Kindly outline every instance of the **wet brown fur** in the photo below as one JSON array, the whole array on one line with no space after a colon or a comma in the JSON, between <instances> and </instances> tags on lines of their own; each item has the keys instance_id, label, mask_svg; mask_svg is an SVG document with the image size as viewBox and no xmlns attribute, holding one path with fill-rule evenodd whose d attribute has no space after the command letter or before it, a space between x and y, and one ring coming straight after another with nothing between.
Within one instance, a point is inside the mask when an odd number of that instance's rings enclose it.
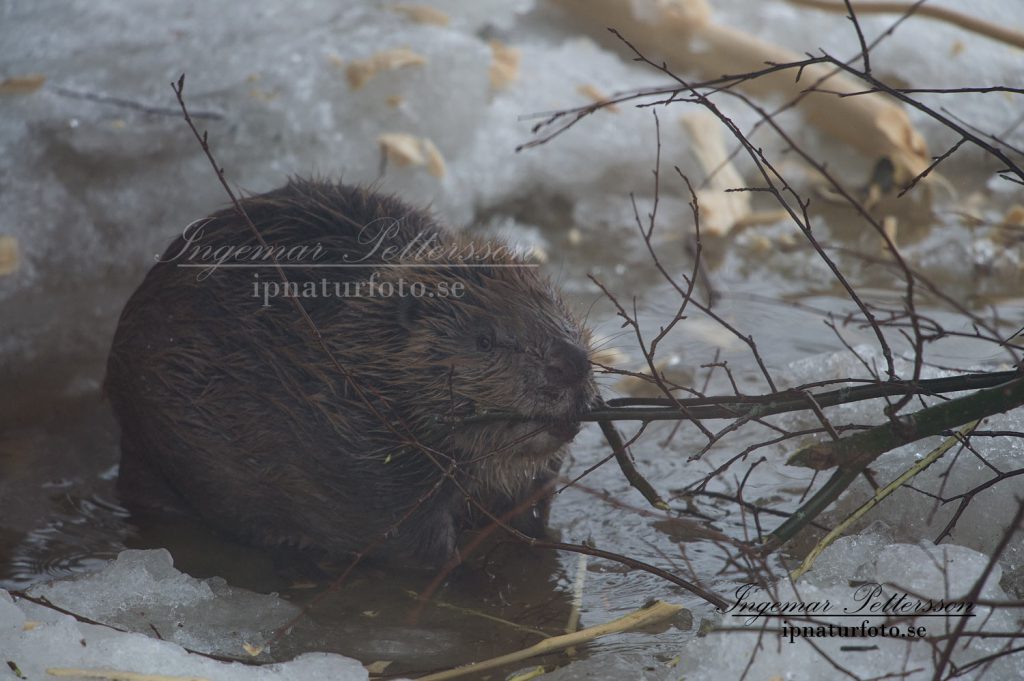
<instances>
[{"instance_id":1,"label":"wet brown fur","mask_svg":"<svg viewBox=\"0 0 1024 681\"><path fill-rule=\"evenodd\" d=\"M576 419L597 397L588 361L589 338L548 281L533 268L493 266L525 264L507 251L482 260L488 267L384 267L380 251L356 268L288 268L290 281L363 282L375 271L380 281L463 282L463 298L334 297L300 299L340 364L354 375L358 390L338 372L289 299L274 299L268 307L253 291L255 271L263 281L278 281L274 269L219 269L200 281L200 269L179 267L184 239L180 236L148 274L122 312L108 362L106 388L122 429L121 493L130 507L185 507L234 535L261 544L313 545L336 555L362 550L419 504L376 551L377 556L435 563L452 555L458 532L477 517L443 467L481 503L499 514L517 505L551 479L578 424ZM281 189L243 200L245 209L269 245L322 245L326 264L369 255L366 236L378 229L393 229L385 244L402 245L425 233L444 245L494 249L499 243L455 237L423 212L369 190L319 181L294 180ZM204 222L202 245L256 245L250 228L231 208ZM550 419L551 423L452 425L443 419L485 410L506 410ZM517 524L537 535L543 521L527 513Z\"/></svg>"}]
</instances>

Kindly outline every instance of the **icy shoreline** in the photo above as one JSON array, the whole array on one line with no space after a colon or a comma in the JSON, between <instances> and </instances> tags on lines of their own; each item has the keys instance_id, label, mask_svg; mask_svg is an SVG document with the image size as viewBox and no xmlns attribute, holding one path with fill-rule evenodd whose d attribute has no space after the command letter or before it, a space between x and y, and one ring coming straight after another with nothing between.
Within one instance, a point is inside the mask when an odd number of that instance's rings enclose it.
<instances>
[{"instance_id":1,"label":"icy shoreline","mask_svg":"<svg viewBox=\"0 0 1024 681\"><path fill-rule=\"evenodd\" d=\"M687 679L739 678L752 656L757 675L815 681L824 655L874 677L902 669L912 678L931 678L937 649L918 639L952 632L959 623L957 612L968 612L971 617L964 632L1015 633L1024 612L969 602L967 611L951 607L952 616L936 618L921 609L921 603L960 601L985 572L989 559L982 553L957 545L895 544L887 525L876 523L858 535L841 538L820 557L813 570L795 584L783 580L765 589L751 584L730 594L731 610L710 617L726 630L697 638L680 648L680 668L634 653L600 653L552 672L551 679L618 678L615 674L634 671L650 681L672 679L685 672ZM368 679L367 670L357 661L331 653L305 653L288 662L254 665L219 661L196 653L205 653L258 662L268 633L298 613L298 608L280 599L227 586L219 579L196 580L174 569L166 550L126 551L98 572L33 587L28 594L105 626L87 623L0 590L0 652L28 678L44 678L54 668L113 671L195 677L219 681L288 679L356 681ZM959 643L951 659L960 666L1001 651L1000 638L975 638ZM996 565L975 600L999 603L1011 600L999 585L1003 572ZM1017 656L998 659L987 669L992 678L1019 678L1024 672L1024 660ZM811 604L815 609L779 618L768 604ZM847 651L853 642L873 647L870 655ZM857 635L838 634L843 626Z\"/></svg>"}]
</instances>

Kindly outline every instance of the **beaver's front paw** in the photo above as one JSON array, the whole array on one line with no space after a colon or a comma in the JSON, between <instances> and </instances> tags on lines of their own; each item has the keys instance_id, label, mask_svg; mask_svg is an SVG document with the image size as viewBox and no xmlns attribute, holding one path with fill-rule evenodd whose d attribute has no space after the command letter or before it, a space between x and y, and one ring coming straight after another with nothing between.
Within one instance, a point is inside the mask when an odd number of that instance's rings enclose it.
<instances>
[{"instance_id":1,"label":"beaver's front paw","mask_svg":"<svg viewBox=\"0 0 1024 681\"><path fill-rule=\"evenodd\" d=\"M412 547L413 556L418 562L435 567L441 567L457 554L456 544L458 532L453 514L449 509L435 509L414 520L410 519L409 524L398 529L399 535L405 534L416 539Z\"/></svg>"}]
</instances>

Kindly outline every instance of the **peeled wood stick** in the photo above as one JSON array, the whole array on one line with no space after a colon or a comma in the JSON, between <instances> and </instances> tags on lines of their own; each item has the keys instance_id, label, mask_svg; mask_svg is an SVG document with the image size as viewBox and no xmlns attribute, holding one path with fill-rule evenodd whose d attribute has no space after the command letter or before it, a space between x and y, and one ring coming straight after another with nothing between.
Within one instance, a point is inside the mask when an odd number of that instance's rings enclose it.
<instances>
[{"instance_id":1,"label":"peeled wood stick","mask_svg":"<svg viewBox=\"0 0 1024 681\"><path fill-rule=\"evenodd\" d=\"M702 231L717 236L726 234L751 215L751 194L744 192L730 192L729 190L743 187L747 184L732 162L726 147L725 130L717 118L707 111L702 110L682 116L681 122L690 136L691 150L708 175L708 188L696 190L701 212Z\"/></svg>"},{"instance_id":2,"label":"peeled wood stick","mask_svg":"<svg viewBox=\"0 0 1024 681\"><path fill-rule=\"evenodd\" d=\"M788 63L802 61L803 56L733 28L713 23L705 0L649 0L644 4L623 0L552 0L598 32L613 26L653 60L664 59L673 68L686 70L707 79L762 70L766 63ZM812 84L827 92L810 92L797 105L806 120L828 136L843 141L869 158L889 157L896 167L898 179L908 180L928 168L930 158L925 140L913 126L904 110L883 94L875 93L843 98L836 94L862 92L865 87L826 64L812 64L803 69L798 82L796 70L784 70L741 82L736 87L754 96L781 96L788 100L797 98Z\"/></svg>"},{"instance_id":3,"label":"peeled wood stick","mask_svg":"<svg viewBox=\"0 0 1024 681\"><path fill-rule=\"evenodd\" d=\"M948 8L926 4L917 5L901 2L864 2L857 0L851 4L857 15L886 13L926 17L958 26L963 29L1020 48L1024 48L1024 31L994 24ZM847 13L846 3L827 0L786 0L791 4L837 13Z\"/></svg>"},{"instance_id":4,"label":"peeled wood stick","mask_svg":"<svg viewBox=\"0 0 1024 681\"><path fill-rule=\"evenodd\" d=\"M50 675L58 677L72 677L102 679L109 681L209 681L205 678L190 676L171 676L159 674L146 674L124 671L97 669L69 668L49 668L45 671Z\"/></svg>"},{"instance_id":5,"label":"peeled wood stick","mask_svg":"<svg viewBox=\"0 0 1024 681\"><path fill-rule=\"evenodd\" d=\"M511 653L449 670L420 677L417 681L444 681L514 663L588 642L598 637L614 633L620 633L648 626L670 618L682 609L681 605L656 601L650 605L612 621L570 633L545 639L530 647Z\"/></svg>"}]
</instances>

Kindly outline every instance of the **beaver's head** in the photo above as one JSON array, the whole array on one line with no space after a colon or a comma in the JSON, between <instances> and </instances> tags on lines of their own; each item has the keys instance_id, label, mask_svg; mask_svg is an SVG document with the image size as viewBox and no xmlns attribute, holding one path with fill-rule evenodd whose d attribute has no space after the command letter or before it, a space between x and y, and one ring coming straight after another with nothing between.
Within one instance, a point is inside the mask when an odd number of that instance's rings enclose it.
<instances>
[{"instance_id":1,"label":"beaver's head","mask_svg":"<svg viewBox=\"0 0 1024 681\"><path fill-rule=\"evenodd\" d=\"M400 383L410 386L405 397L443 424L446 417L461 417L488 412L510 412L537 420L457 424L447 435L462 456L483 459L544 461L557 453L579 431L579 417L593 405L598 396L590 364L590 335L571 313L551 283L534 266L512 256L504 255L452 265L426 261L421 265L379 269L378 291L392 293L390 304L401 332L387 343L396 353L392 367L403 374ZM404 295L398 296L399 281L404 282Z\"/></svg>"}]
</instances>

